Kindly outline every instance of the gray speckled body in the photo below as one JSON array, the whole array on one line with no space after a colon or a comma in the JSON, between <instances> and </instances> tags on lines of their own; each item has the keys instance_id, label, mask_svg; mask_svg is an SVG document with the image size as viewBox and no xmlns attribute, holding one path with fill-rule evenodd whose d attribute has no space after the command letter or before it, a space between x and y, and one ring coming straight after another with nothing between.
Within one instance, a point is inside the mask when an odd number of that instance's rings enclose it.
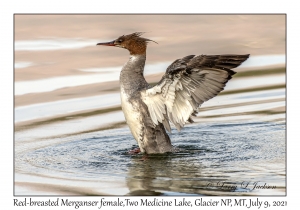
<instances>
[{"instance_id":1,"label":"gray speckled body","mask_svg":"<svg viewBox=\"0 0 300 210\"><path fill-rule=\"evenodd\" d=\"M165 130L163 124L155 125L152 121L146 105L141 98L141 91L145 91L149 86L144 77L143 74L146 58L146 54L142 55L131 55L129 60L123 67L120 75L121 97L121 101L122 109L124 113L126 121L134 137L138 143L140 148L141 152L145 152L149 154L154 153L162 153L172 151L172 147L170 139Z\"/></svg>"}]
</instances>

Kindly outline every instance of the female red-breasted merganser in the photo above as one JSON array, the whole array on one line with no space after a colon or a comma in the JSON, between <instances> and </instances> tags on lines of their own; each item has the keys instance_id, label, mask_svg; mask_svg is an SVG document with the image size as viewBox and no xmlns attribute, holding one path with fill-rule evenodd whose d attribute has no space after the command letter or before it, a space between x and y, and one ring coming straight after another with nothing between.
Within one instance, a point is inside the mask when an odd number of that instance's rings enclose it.
<instances>
[{"instance_id":1,"label":"female red-breasted merganser","mask_svg":"<svg viewBox=\"0 0 300 210\"><path fill-rule=\"evenodd\" d=\"M152 40L141 37L142 32L135 33L121 36L115 40L105 43L98 43L97 45L113 46L127 49L130 53L129 59L122 69L120 74L121 102L126 121L134 137L138 143L141 152L149 154L171 152L174 150L169 137L165 130L166 129L171 132L169 121L171 121L179 131L188 122L193 122L191 115L196 116L198 109L202 103L212 98L222 91L225 85L232 77L236 72L230 69L237 67L249 57L249 54L243 55L190 55L174 61L167 69L161 80L153 87L148 84L143 75L146 58L146 53L147 43Z\"/></svg>"}]
</instances>

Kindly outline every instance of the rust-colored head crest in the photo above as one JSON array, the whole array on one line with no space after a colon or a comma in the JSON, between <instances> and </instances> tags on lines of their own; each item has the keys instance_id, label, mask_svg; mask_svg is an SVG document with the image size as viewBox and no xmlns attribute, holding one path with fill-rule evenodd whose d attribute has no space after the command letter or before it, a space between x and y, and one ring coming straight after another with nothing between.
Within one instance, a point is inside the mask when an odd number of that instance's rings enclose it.
<instances>
[{"instance_id":1,"label":"rust-colored head crest","mask_svg":"<svg viewBox=\"0 0 300 210\"><path fill-rule=\"evenodd\" d=\"M158 43L154 41L146 38L141 37L142 34L144 34L144 32L137 32L130 34L121 36L119 37L115 40L110 42L104 43L99 43L96 45L114 46L124 48L128 50L129 50L130 54L133 55L141 54L145 54L146 52L147 43L151 41L156 43Z\"/></svg>"}]
</instances>

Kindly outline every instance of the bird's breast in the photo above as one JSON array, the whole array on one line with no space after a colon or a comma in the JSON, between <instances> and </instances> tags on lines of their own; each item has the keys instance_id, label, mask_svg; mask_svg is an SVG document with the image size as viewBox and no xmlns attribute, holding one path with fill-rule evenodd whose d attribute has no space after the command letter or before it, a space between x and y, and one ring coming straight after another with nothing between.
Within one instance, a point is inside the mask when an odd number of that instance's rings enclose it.
<instances>
[{"instance_id":1,"label":"bird's breast","mask_svg":"<svg viewBox=\"0 0 300 210\"><path fill-rule=\"evenodd\" d=\"M139 142L139 138L141 138L142 126L142 121L141 123L142 117L142 116L139 109L138 102L133 99L131 95L126 91L125 90L123 86L121 84L121 104L124 115L127 123L135 139Z\"/></svg>"}]
</instances>

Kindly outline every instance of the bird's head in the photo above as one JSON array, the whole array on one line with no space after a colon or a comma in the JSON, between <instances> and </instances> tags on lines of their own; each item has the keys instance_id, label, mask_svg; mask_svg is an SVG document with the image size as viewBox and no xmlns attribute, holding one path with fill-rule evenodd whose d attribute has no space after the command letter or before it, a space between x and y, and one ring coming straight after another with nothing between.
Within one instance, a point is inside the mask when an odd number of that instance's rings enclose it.
<instances>
[{"instance_id":1,"label":"bird's head","mask_svg":"<svg viewBox=\"0 0 300 210\"><path fill-rule=\"evenodd\" d=\"M130 34L121 36L114 40L110 42L101 43L97 43L97 45L112 46L123 48L127 49L130 53L132 55L138 55L144 54L146 53L147 43L150 41L157 43L155 41L145 38L144 38L140 36L144 33L142 32L137 32Z\"/></svg>"}]
</instances>

